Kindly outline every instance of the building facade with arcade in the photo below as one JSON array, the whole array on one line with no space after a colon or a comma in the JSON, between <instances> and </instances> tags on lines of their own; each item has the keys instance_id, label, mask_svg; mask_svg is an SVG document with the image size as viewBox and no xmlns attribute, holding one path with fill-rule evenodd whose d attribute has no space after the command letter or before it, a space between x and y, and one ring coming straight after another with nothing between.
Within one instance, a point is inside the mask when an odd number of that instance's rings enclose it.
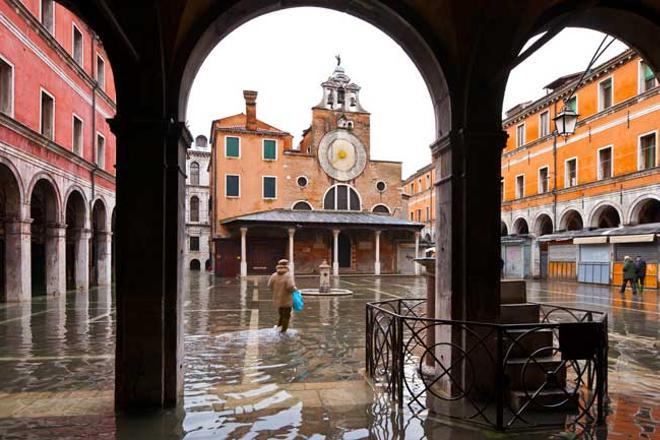
<instances>
[{"instance_id":1,"label":"building facade with arcade","mask_svg":"<svg viewBox=\"0 0 660 440\"><path fill-rule=\"evenodd\" d=\"M521 104L508 111L503 126L509 136L502 157L502 255L505 261L504 276L552 278L603 284L621 284L623 257L641 255L648 263L647 286L658 286L658 263L660 259L660 245L657 234L660 230L660 166L658 144L660 121L660 87L650 67L634 50L627 50L589 71L578 85L580 73L559 78L546 86L547 95L537 100ZM553 119L565 105L579 114L575 134L565 137L554 135Z\"/></svg>"},{"instance_id":2,"label":"building facade with arcade","mask_svg":"<svg viewBox=\"0 0 660 440\"><path fill-rule=\"evenodd\" d=\"M278 258L289 258L296 273L314 273L324 260L333 266L333 273L416 273L413 259L418 252L422 224L406 219L401 184L401 163L371 159L370 115L361 105L359 97L360 87L350 81L342 66L338 64L331 76L322 84L323 94L320 103L312 108L312 123L304 132L300 144L294 149L291 134L256 119L256 92L245 90L246 109L244 113L213 121L211 137L213 148L211 168L212 220L216 275L227 276L271 273Z\"/></svg>"},{"instance_id":3,"label":"building facade with arcade","mask_svg":"<svg viewBox=\"0 0 660 440\"><path fill-rule=\"evenodd\" d=\"M0 5L0 295L4 301L26 300L38 295L58 295L70 290L86 291L90 285L109 285L112 281L112 230L115 199L115 139L106 121L115 115L115 94L113 76L103 45L92 29L78 17L52 0L33 1L1 0Z\"/></svg>"}]
</instances>

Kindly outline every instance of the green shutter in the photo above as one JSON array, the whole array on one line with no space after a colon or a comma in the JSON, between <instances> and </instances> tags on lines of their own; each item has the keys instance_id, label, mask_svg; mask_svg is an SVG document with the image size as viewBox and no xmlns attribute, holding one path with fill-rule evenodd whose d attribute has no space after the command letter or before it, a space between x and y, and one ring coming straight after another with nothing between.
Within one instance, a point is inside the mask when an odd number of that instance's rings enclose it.
<instances>
[{"instance_id":1,"label":"green shutter","mask_svg":"<svg viewBox=\"0 0 660 440\"><path fill-rule=\"evenodd\" d=\"M645 64L643 65L644 69L644 73L643 71L644 76L644 80L647 81L653 79L654 79L654 74L652 70L648 65Z\"/></svg>"},{"instance_id":2,"label":"green shutter","mask_svg":"<svg viewBox=\"0 0 660 440\"><path fill-rule=\"evenodd\" d=\"M570 100L566 102L566 106L567 108L572 110L575 112L577 112L577 97L573 96Z\"/></svg>"},{"instance_id":3,"label":"green shutter","mask_svg":"<svg viewBox=\"0 0 660 440\"><path fill-rule=\"evenodd\" d=\"M264 140L263 147L263 158L267 160L275 160L276 158L276 141L272 140Z\"/></svg>"},{"instance_id":4,"label":"green shutter","mask_svg":"<svg viewBox=\"0 0 660 440\"><path fill-rule=\"evenodd\" d=\"M235 137L227 137L226 140L226 157L239 157L240 155L239 138Z\"/></svg>"},{"instance_id":5,"label":"green shutter","mask_svg":"<svg viewBox=\"0 0 660 440\"><path fill-rule=\"evenodd\" d=\"M266 198L275 198L276 196L276 178L272 177L264 177L263 180L263 197Z\"/></svg>"},{"instance_id":6,"label":"green shutter","mask_svg":"<svg viewBox=\"0 0 660 440\"><path fill-rule=\"evenodd\" d=\"M226 178L226 195L229 197L239 197L239 176L228 175Z\"/></svg>"}]
</instances>

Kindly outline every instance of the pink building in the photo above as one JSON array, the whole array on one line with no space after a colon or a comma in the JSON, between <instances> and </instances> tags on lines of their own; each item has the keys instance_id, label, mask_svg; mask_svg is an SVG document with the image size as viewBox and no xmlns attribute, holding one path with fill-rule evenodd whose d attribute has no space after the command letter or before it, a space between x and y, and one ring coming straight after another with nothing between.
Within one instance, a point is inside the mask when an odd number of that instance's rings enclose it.
<instances>
[{"instance_id":1,"label":"pink building","mask_svg":"<svg viewBox=\"0 0 660 440\"><path fill-rule=\"evenodd\" d=\"M115 202L115 139L106 120L114 116L116 110L113 74L101 42L91 29L79 18L52 0L0 0L0 296L3 301L25 300L34 295L56 295L72 289L85 290L91 285L110 284L112 276L112 215Z\"/></svg>"}]
</instances>

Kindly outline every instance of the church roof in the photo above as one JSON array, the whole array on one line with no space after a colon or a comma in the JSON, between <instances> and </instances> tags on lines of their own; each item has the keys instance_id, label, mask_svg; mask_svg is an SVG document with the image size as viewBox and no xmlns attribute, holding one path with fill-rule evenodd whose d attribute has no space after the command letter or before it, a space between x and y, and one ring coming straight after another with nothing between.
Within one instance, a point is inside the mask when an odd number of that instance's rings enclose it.
<instances>
[{"instance_id":1,"label":"church roof","mask_svg":"<svg viewBox=\"0 0 660 440\"><path fill-rule=\"evenodd\" d=\"M282 209L273 209L275 210L263 211L226 219L221 223L225 225L250 224L297 224L313 226L328 225L382 227L400 229L422 229L424 224L410 221L387 215L369 213L357 211L343 211L321 210L313 211Z\"/></svg>"}]
</instances>

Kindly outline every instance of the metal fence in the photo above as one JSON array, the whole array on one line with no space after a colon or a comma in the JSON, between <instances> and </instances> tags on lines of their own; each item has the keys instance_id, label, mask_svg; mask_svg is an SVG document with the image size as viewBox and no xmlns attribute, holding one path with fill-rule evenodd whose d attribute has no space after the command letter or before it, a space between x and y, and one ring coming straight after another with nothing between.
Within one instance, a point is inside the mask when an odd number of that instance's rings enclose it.
<instances>
[{"instance_id":1,"label":"metal fence","mask_svg":"<svg viewBox=\"0 0 660 440\"><path fill-rule=\"evenodd\" d=\"M512 429L572 424L584 428L605 423L605 404L607 389L607 315L603 313L531 302L524 305L538 315L538 322L515 324L502 324L425 318L426 299L397 299L366 304L366 372L375 385L385 391L400 407L406 404L412 409L428 409L437 414L502 431Z\"/></svg>"}]
</instances>

